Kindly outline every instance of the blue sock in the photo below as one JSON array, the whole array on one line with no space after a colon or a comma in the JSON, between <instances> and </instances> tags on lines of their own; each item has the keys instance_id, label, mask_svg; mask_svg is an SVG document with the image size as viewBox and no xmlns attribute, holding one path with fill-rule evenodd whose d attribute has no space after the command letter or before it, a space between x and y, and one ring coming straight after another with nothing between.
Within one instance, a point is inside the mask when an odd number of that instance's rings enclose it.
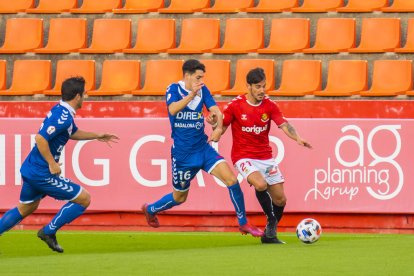
<instances>
[{"instance_id":1,"label":"blue sock","mask_svg":"<svg viewBox=\"0 0 414 276\"><path fill-rule=\"evenodd\" d=\"M83 214L86 209L86 208L76 203L72 202L69 202L64 205L52 220L49 224L44 227L44 233L50 235L50 234L54 234L63 226L71 222L78 217Z\"/></svg>"},{"instance_id":2,"label":"blue sock","mask_svg":"<svg viewBox=\"0 0 414 276\"><path fill-rule=\"evenodd\" d=\"M7 231L13 227L20 222L23 218L18 210L18 208L16 207L8 211L4 214L0 220L0 235Z\"/></svg>"},{"instance_id":3,"label":"blue sock","mask_svg":"<svg viewBox=\"0 0 414 276\"><path fill-rule=\"evenodd\" d=\"M180 204L180 203L175 201L173 197L173 193L171 193L166 195L157 201L152 204L148 205L147 210L149 214L153 215L157 213L171 208Z\"/></svg>"},{"instance_id":4,"label":"blue sock","mask_svg":"<svg viewBox=\"0 0 414 276\"><path fill-rule=\"evenodd\" d=\"M237 216L239 225L241 226L247 223L247 219L246 215L244 199L243 193L238 182L232 186L228 186L229 191L231 200L233 204L236 211Z\"/></svg>"}]
</instances>

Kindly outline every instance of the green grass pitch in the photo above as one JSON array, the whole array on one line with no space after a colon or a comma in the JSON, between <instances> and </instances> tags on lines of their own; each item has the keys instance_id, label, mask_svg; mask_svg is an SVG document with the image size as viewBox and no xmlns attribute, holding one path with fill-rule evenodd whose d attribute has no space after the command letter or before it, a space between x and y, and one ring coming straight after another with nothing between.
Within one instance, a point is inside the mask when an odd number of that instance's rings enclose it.
<instances>
[{"instance_id":1,"label":"green grass pitch","mask_svg":"<svg viewBox=\"0 0 414 276\"><path fill-rule=\"evenodd\" d=\"M58 240L66 252L62 254L53 252L41 241L36 236L36 231L11 231L0 237L0 275L172 275L414 275L414 235L366 234L337 234L325 233L317 243L309 245L301 243L293 233L280 233L279 237L288 243L284 245L262 245L259 239L234 233L182 232L178 233L116 232L98 232L62 231L58 233Z\"/></svg>"}]
</instances>

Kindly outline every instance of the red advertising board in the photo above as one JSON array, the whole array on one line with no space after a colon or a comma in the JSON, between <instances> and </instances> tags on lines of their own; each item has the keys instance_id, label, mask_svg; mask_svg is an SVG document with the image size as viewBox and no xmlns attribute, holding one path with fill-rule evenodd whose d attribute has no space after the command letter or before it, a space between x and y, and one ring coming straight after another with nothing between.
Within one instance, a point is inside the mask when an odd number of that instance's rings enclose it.
<instances>
[{"instance_id":1,"label":"red advertising board","mask_svg":"<svg viewBox=\"0 0 414 276\"><path fill-rule=\"evenodd\" d=\"M414 119L397 120L393 119L291 119L290 121L304 138L315 147L311 150L299 146L287 137L278 128L273 127L270 134L275 156L286 179L285 187L288 200L287 211L316 212L414 213L414 202L411 198L414 193L414 176L412 172L414 147ZM80 118L76 120L79 129L116 133L122 139L110 149L106 144L95 141L70 141L63 152L62 158L64 175L85 187L92 194L92 202L89 210L102 211L137 211L144 202L152 202L171 190L170 148L171 144L169 123L167 118ZM33 145L34 136L43 119L19 118L0 118L0 209L9 209L17 204L21 185L19 167ZM173 210L185 212L211 211L216 212L225 212L233 210L228 194L227 188L206 173L200 173L192 182L188 201ZM245 194L247 211L261 211L252 190L244 180L242 186ZM226 159L230 161L231 134L227 132L216 146L218 150ZM63 204L47 198L40 206L41 210L55 209Z\"/></svg>"}]
</instances>

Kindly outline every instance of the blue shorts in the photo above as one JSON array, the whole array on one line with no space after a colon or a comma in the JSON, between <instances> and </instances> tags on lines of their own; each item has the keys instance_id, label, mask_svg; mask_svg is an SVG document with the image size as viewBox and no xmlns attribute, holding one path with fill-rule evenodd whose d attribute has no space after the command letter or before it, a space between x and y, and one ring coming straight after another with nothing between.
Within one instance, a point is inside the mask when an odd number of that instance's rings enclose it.
<instances>
[{"instance_id":1,"label":"blue shorts","mask_svg":"<svg viewBox=\"0 0 414 276\"><path fill-rule=\"evenodd\" d=\"M74 183L68 179L61 176L50 175L43 178L29 179L22 176L23 183L20 195L20 202L24 204L28 204L38 200L46 196L52 197L58 200L74 200L81 192L83 188L79 185Z\"/></svg>"},{"instance_id":2,"label":"blue shorts","mask_svg":"<svg viewBox=\"0 0 414 276\"><path fill-rule=\"evenodd\" d=\"M225 161L223 157L209 144L207 144L201 151L188 153L183 153L176 149L172 149L172 175L173 173L172 181L174 189L182 192L187 191L190 187L190 183L191 181L201 169L209 173L213 170L218 163Z\"/></svg>"}]
</instances>

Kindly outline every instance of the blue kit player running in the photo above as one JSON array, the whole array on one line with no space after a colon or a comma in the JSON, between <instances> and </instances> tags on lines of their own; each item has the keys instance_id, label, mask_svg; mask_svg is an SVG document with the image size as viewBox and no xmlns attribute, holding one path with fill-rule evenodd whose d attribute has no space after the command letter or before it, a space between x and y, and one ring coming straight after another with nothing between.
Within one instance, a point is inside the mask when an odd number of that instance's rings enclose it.
<instances>
[{"instance_id":1,"label":"blue kit player running","mask_svg":"<svg viewBox=\"0 0 414 276\"><path fill-rule=\"evenodd\" d=\"M90 195L87 190L60 175L61 171L59 161L61 153L68 140L91 140L96 139L105 143L117 142L118 137L111 134L98 134L79 130L75 124L74 117L77 109L81 108L83 101L85 80L81 77L74 77L66 80L61 84L62 100L52 108L43 122L38 133L35 138L36 144L23 163L20 171L22 176L23 182L18 206L6 212L0 220L0 235L12 228L24 218L36 210L42 198L49 196L59 200L64 200L68 201L60 210L50 223L39 230L37 236L42 240L53 250L62 254L63 250L56 240L56 233L62 226L71 222L82 214L90 204Z\"/></svg>"},{"instance_id":2,"label":"blue kit player running","mask_svg":"<svg viewBox=\"0 0 414 276\"><path fill-rule=\"evenodd\" d=\"M231 200L236 211L240 231L244 234L248 233L259 238L263 235L263 231L247 223L243 193L235 175L225 161L208 142L220 140L222 130L223 116L206 86L204 86L203 79L205 71L205 66L197 60L188 60L183 65L184 80L169 86L166 93L166 100L172 132L172 137L174 141L171 151L172 161L172 172L173 192L164 196L153 204L144 204L142 210L149 225L153 227L160 227L156 214L160 212L181 204L186 201L191 181L201 169L220 179L228 188ZM209 140L204 131L203 105L216 116L218 125L212 133Z\"/></svg>"}]
</instances>

